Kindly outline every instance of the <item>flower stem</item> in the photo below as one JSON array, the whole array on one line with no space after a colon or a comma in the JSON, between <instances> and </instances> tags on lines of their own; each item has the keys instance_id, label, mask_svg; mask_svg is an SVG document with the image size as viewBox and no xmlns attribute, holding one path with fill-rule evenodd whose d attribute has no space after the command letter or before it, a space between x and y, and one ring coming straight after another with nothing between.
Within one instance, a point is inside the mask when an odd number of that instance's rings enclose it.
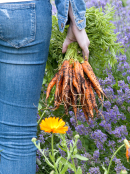
<instances>
[{"instance_id":1,"label":"flower stem","mask_svg":"<svg viewBox=\"0 0 130 174\"><path fill-rule=\"evenodd\" d=\"M74 172L76 173L76 169L74 161L73 157L72 159L71 157L74 168Z\"/></svg>"},{"instance_id":2,"label":"flower stem","mask_svg":"<svg viewBox=\"0 0 130 174\"><path fill-rule=\"evenodd\" d=\"M111 159L109 164L107 174L109 174L110 167L113 159L114 157L120 149L124 146L126 145L124 144L122 145L116 150Z\"/></svg>"},{"instance_id":3,"label":"flower stem","mask_svg":"<svg viewBox=\"0 0 130 174\"><path fill-rule=\"evenodd\" d=\"M54 98L54 96L53 96L47 107L43 112L40 118L37 122L37 124L40 124L41 120L42 120L47 109L49 109L50 104L53 102Z\"/></svg>"},{"instance_id":4,"label":"flower stem","mask_svg":"<svg viewBox=\"0 0 130 174\"><path fill-rule=\"evenodd\" d=\"M46 111L45 109L37 123L39 124L43 118L44 115Z\"/></svg>"},{"instance_id":5,"label":"flower stem","mask_svg":"<svg viewBox=\"0 0 130 174\"><path fill-rule=\"evenodd\" d=\"M55 163L55 159L53 146L54 136L53 132L52 134L51 141L52 150L52 154L54 167L56 174L58 174L57 168Z\"/></svg>"}]
</instances>

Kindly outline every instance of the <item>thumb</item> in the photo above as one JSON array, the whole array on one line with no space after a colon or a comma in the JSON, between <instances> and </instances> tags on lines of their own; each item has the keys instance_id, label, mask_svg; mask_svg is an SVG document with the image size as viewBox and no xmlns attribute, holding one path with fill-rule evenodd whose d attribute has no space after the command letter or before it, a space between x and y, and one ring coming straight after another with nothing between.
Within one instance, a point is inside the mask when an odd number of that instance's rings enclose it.
<instances>
[{"instance_id":1,"label":"thumb","mask_svg":"<svg viewBox=\"0 0 130 174\"><path fill-rule=\"evenodd\" d=\"M73 42L74 41L68 40L70 39L66 38L63 44L62 49L62 53L65 53L67 50L69 44Z\"/></svg>"}]
</instances>

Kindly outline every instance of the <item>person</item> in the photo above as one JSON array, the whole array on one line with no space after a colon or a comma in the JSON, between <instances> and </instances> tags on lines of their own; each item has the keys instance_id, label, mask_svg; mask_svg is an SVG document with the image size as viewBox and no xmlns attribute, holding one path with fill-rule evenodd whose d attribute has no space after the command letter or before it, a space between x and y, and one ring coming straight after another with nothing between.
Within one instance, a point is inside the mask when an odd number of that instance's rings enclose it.
<instances>
[{"instance_id":1,"label":"person","mask_svg":"<svg viewBox=\"0 0 130 174\"><path fill-rule=\"evenodd\" d=\"M0 161L0 174L36 174L36 148L31 141L32 137L36 137L37 129L37 108L39 100L45 68L48 55L52 24L51 13L51 5L49 0L0 0L0 150L2 150L0 153L1 156ZM55 0L58 12L58 23L60 32L63 32L65 26L68 20L69 15L70 21L67 36L63 44L62 52L65 53L69 44L73 42L77 41L82 49L84 57L89 56L89 52L88 48L89 44L89 40L85 31L85 13L86 9L84 0Z\"/></svg>"}]
</instances>

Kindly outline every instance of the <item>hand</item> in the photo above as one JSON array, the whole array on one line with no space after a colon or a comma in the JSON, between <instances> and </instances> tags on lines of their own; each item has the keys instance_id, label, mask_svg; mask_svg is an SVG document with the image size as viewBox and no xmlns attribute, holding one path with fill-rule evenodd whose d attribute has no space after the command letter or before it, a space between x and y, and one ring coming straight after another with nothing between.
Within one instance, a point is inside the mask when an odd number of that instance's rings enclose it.
<instances>
[{"instance_id":1,"label":"hand","mask_svg":"<svg viewBox=\"0 0 130 174\"><path fill-rule=\"evenodd\" d=\"M87 58L88 60L89 54L89 49L88 49L90 42L86 33L85 29L79 30L76 25L74 19L72 11L71 4L69 10L69 15L71 20L70 25L68 29L67 35L65 40L63 44L62 51L62 53L65 53L67 50L69 44L73 42L76 42L77 41L82 50L83 55L84 59Z\"/></svg>"}]
</instances>

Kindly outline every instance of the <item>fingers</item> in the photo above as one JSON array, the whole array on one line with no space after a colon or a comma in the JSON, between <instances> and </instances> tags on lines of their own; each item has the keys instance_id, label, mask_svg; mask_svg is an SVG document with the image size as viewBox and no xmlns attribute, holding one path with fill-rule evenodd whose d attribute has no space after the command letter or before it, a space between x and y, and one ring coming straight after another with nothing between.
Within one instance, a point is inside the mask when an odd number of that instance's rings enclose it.
<instances>
[{"instance_id":1,"label":"fingers","mask_svg":"<svg viewBox=\"0 0 130 174\"><path fill-rule=\"evenodd\" d=\"M82 50L83 56L86 61L89 57L89 49L88 49L90 42L86 33L85 29L79 30L76 25L72 25L72 23L71 23L68 29L67 36L63 44L62 51L62 53L65 53L67 50L69 44L73 42L77 41L79 45Z\"/></svg>"},{"instance_id":2,"label":"fingers","mask_svg":"<svg viewBox=\"0 0 130 174\"><path fill-rule=\"evenodd\" d=\"M62 51L63 54L66 52L68 47L69 43L68 39L66 38L63 44Z\"/></svg>"},{"instance_id":3,"label":"fingers","mask_svg":"<svg viewBox=\"0 0 130 174\"><path fill-rule=\"evenodd\" d=\"M83 54L83 58L86 60L88 60L89 56L89 50L87 46L83 49L82 54Z\"/></svg>"},{"instance_id":4,"label":"fingers","mask_svg":"<svg viewBox=\"0 0 130 174\"><path fill-rule=\"evenodd\" d=\"M90 42L88 38L86 38L85 42L82 48L83 58L86 60L88 60L89 56L89 46Z\"/></svg>"},{"instance_id":5,"label":"fingers","mask_svg":"<svg viewBox=\"0 0 130 174\"><path fill-rule=\"evenodd\" d=\"M84 59L87 59L85 58L86 56L88 60L89 54L89 49L88 49L90 42L86 33L85 29L80 30L76 27L78 26L73 25L73 26L72 30L80 47L81 47Z\"/></svg>"},{"instance_id":6,"label":"fingers","mask_svg":"<svg viewBox=\"0 0 130 174\"><path fill-rule=\"evenodd\" d=\"M63 44L62 49L62 53L65 53L67 50L69 44L76 41L76 39L72 30L72 26L70 25L68 29L67 36Z\"/></svg>"}]
</instances>

